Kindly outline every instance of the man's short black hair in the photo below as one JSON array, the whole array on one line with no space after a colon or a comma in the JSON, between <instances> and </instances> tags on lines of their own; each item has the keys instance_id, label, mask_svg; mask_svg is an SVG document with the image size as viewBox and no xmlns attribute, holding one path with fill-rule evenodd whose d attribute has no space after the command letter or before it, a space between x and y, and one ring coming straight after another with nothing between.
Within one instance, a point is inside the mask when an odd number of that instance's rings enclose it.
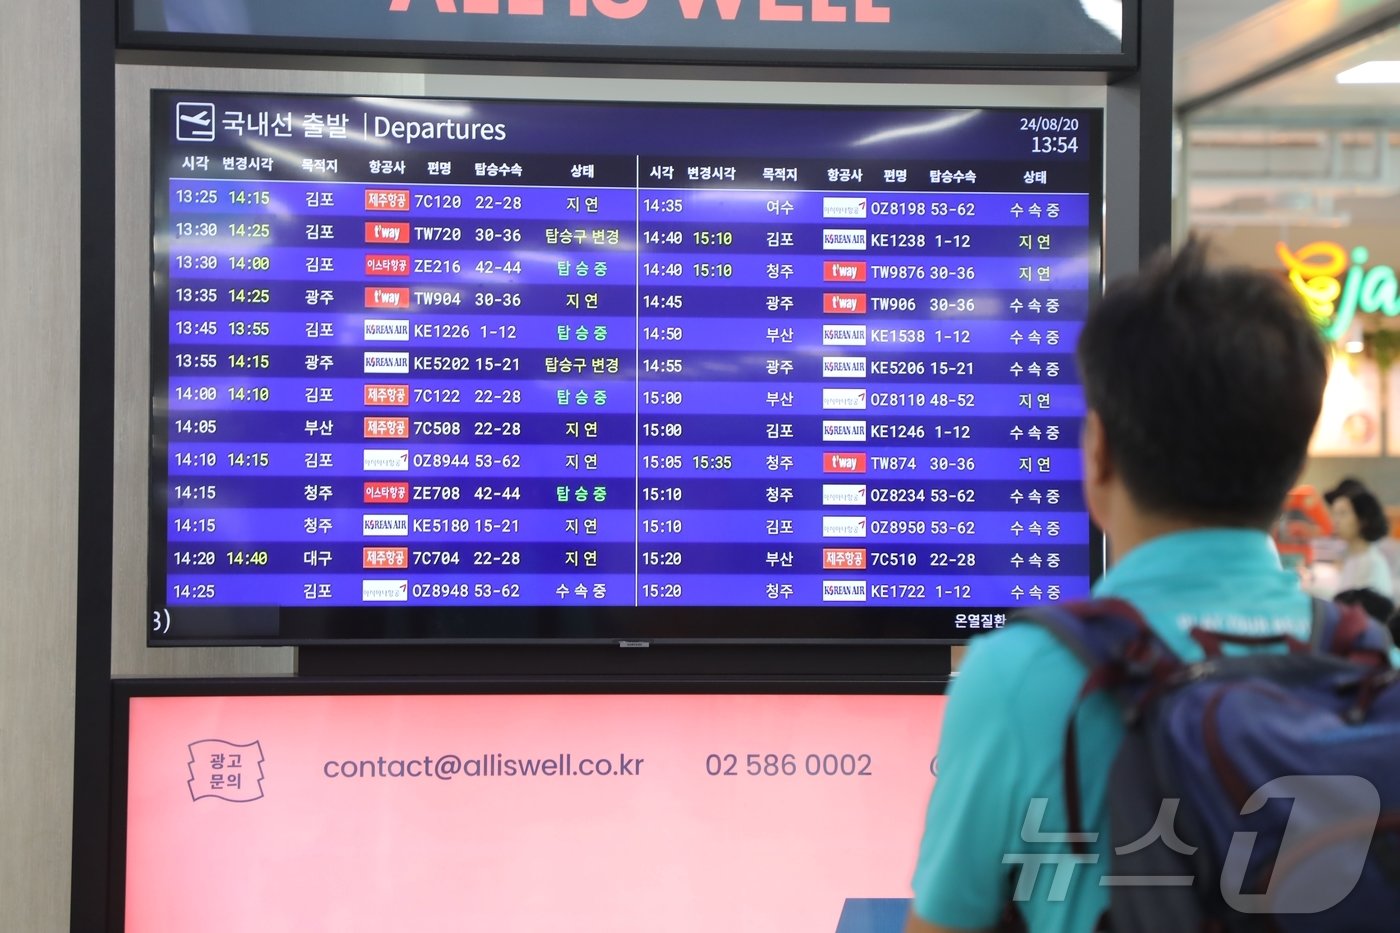
<instances>
[{"instance_id":1,"label":"man's short black hair","mask_svg":"<svg viewBox=\"0 0 1400 933\"><path fill-rule=\"evenodd\" d=\"M1163 252L1134 277L1112 284L1085 324L1078 344L1078 362L1088 405L1102 420L1107 447L1129 493L1142 508L1162 515L1207 524L1264 528L1272 521L1303 466L1327 381L1328 356L1323 340L1298 297L1280 277L1243 267L1209 265L1205 243L1193 237L1174 255Z\"/></svg>"}]
</instances>

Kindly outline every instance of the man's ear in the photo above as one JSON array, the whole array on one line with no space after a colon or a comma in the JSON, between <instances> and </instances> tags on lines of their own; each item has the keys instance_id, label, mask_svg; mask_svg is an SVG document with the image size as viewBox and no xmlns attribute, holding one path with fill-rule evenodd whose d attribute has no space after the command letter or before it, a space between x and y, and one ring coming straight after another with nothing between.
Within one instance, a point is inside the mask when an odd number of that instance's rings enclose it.
<instances>
[{"instance_id":1,"label":"man's ear","mask_svg":"<svg viewBox=\"0 0 1400 933\"><path fill-rule=\"evenodd\" d=\"M1092 486L1099 487L1107 484L1114 477L1115 471L1108 445L1102 420L1096 412L1091 409L1086 412L1083 429L1082 444L1085 474L1085 478Z\"/></svg>"}]
</instances>

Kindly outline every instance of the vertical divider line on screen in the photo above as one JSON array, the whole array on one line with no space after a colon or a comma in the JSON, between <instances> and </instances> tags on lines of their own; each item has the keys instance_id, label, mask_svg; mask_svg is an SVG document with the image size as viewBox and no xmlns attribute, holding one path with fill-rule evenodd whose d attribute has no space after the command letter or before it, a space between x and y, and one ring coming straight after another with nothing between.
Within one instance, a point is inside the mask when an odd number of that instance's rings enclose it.
<instances>
[{"instance_id":1,"label":"vertical divider line on screen","mask_svg":"<svg viewBox=\"0 0 1400 933\"><path fill-rule=\"evenodd\" d=\"M634 156L634 542L634 606L640 606L640 392L641 299L640 295L642 236L640 230L641 190L640 153Z\"/></svg>"}]
</instances>

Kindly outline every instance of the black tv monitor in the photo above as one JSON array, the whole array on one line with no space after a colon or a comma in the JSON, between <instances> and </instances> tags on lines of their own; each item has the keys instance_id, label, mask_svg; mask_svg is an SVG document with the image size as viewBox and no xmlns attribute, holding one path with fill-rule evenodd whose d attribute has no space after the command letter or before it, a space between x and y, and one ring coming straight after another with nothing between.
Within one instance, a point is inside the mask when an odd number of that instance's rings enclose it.
<instances>
[{"instance_id":1,"label":"black tv monitor","mask_svg":"<svg viewBox=\"0 0 1400 933\"><path fill-rule=\"evenodd\" d=\"M550 102L154 91L152 97L152 372L148 641L152 644L291 644L486 640L953 641L1000 625L1015 606L1086 595L1099 548L1082 500L1077 435L1083 404L1072 356L1079 328L1101 285L1101 111Z\"/></svg>"},{"instance_id":2,"label":"black tv monitor","mask_svg":"<svg viewBox=\"0 0 1400 933\"><path fill-rule=\"evenodd\" d=\"M479 929L522 932L556 928L616 933L667 928L683 931L794 929L873 933L902 931L928 795L935 781L944 697L939 683L900 683L442 684L256 681L116 682L110 932Z\"/></svg>"}]
</instances>

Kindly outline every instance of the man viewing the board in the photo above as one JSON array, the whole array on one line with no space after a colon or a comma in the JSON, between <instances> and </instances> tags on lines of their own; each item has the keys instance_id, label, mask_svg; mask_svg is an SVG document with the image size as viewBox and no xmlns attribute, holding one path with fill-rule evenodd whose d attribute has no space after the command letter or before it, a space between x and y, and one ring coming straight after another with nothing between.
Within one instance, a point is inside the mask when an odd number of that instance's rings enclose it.
<instances>
[{"instance_id":1,"label":"man viewing the board","mask_svg":"<svg viewBox=\"0 0 1400 933\"><path fill-rule=\"evenodd\" d=\"M1077 348L1087 407L1082 436L1083 485L1090 515L1107 536L1111 569L1093 587L1096 600L1121 600L1122 614L1142 618L1175 663L1191 664L1207 656L1202 641L1233 642L1229 660L1261 660L1261 652L1281 653L1280 641L1305 650L1315 631L1337 623L1335 610L1313 605L1294 573L1284 570L1267 530L1304 464L1327 378L1328 358L1324 342L1299 301L1281 280L1264 272L1210 265L1204 244L1193 239L1174 255L1161 255L1137 275L1113 284L1088 318ZM1050 625L1016 623L973 642L951 692L938 752L939 767L915 874L907 933L1024 928L1079 933L1100 929L1114 892L1115 848L1109 820L1110 770L1125 735L1124 714L1110 694L1085 681L1093 669ZM1076 846L1065 837L1074 828L1086 837Z\"/></svg>"}]
</instances>

